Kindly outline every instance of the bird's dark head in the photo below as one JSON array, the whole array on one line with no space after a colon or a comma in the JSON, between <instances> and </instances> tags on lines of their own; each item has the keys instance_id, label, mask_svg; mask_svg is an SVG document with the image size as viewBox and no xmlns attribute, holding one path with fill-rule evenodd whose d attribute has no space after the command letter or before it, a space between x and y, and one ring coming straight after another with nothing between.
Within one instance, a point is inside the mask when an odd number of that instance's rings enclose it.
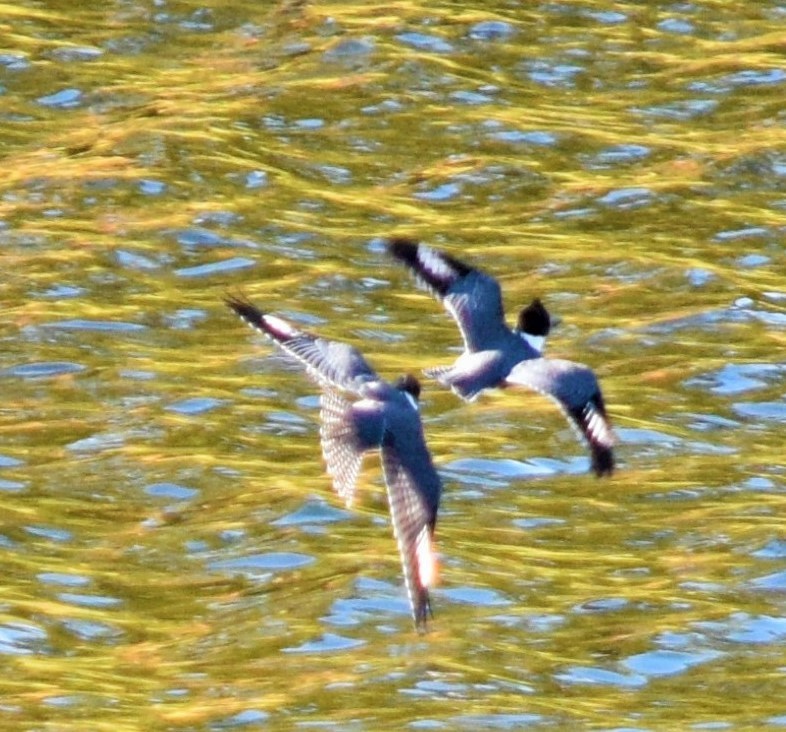
<instances>
[{"instance_id":1,"label":"bird's dark head","mask_svg":"<svg viewBox=\"0 0 786 732\"><path fill-rule=\"evenodd\" d=\"M412 396L416 402L418 402L421 391L420 383L416 377L410 374L406 374L399 377L395 383L395 387L399 390L404 392Z\"/></svg>"},{"instance_id":2,"label":"bird's dark head","mask_svg":"<svg viewBox=\"0 0 786 732\"><path fill-rule=\"evenodd\" d=\"M539 298L535 298L529 305L520 311L517 328L521 333L533 336L545 337L549 334L551 326L551 319L547 310Z\"/></svg>"}]
</instances>

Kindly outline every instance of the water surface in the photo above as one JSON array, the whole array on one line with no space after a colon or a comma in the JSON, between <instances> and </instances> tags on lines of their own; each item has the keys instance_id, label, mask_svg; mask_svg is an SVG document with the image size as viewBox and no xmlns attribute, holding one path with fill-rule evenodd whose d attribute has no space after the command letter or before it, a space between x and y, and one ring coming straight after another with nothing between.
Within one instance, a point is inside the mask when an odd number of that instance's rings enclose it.
<instances>
[{"instance_id":1,"label":"water surface","mask_svg":"<svg viewBox=\"0 0 786 732\"><path fill-rule=\"evenodd\" d=\"M0 67L2 318L0 480L4 582L0 600L1 718L8 729L629 729L759 729L785 726L784 386L786 149L782 2L600 3L384 5L206 2L17 3L5 6ZM384 255L382 240L391 234L415 236L489 269L501 280L509 310L539 295L560 320L548 352L587 363L598 373L620 438L618 472L608 481L592 477L585 452L551 404L529 393L491 394L468 406L428 383L422 408L428 440L446 487L438 526L441 572L431 632L421 637L412 629L376 457L367 460L356 506L347 511L333 494L319 458L316 392L299 371L238 323L221 303L223 293L242 291L261 306L360 347L385 377L450 361L460 337L439 306Z\"/></svg>"}]
</instances>

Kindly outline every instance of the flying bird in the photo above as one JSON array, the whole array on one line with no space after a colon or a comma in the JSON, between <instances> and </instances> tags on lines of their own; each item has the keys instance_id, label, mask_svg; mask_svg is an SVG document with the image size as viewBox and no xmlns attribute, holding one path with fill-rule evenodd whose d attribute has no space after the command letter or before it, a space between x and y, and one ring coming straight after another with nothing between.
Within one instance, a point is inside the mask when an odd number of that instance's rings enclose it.
<instances>
[{"instance_id":1,"label":"flying bird","mask_svg":"<svg viewBox=\"0 0 786 732\"><path fill-rule=\"evenodd\" d=\"M406 238L393 238L387 244L388 253L414 273L417 281L437 298L457 323L464 342L464 351L451 366L430 368L425 372L469 402L484 390L493 387L523 386L549 397L557 403L580 438L589 445L593 470L599 476L612 474L614 467L613 447L616 439L607 415L601 390L594 373L587 366L566 360L546 358L542 353L551 325L549 313L538 298L520 311L516 327L512 330L505 321L500 285L492 276L446 253Z\"/></svg>"},{"instance_id":2,"label":"flying bird","mask_svg":"<svg viewBox=\"0 0 786 732\"><path fill-rule=\"evenodd\" d=\"M321 446L328 473L339 496L351 506L364 453L379 447L394 532L398 544L409 601L416 628L423 630L431 613L429 588L435 580L436 568L434 533L442 485L426 444L418 409L420 383L411 375L402 376L393 385L381 379L356 348L344 343L328 340L300 330L281 318L261 311L245 299L227 296L224 302L248 325L269 337L285 352L305 366L306 373L321 389Z\"/></svg>"}]
</instances>

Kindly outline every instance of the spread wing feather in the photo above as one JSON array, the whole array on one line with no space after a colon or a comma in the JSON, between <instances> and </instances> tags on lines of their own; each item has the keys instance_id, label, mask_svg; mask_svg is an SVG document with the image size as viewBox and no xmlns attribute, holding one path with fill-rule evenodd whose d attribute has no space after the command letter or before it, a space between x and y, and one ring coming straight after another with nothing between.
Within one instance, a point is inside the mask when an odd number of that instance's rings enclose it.
<instances>
[{"instance_id":1,"label":"spread wing feather","mask_svg":"<svg viewBox=\"0 0 786 732\"><path fill-rule=\"evenodd\" d=\"M612 474L614 467L613 447L616 441L615 436L606 412L603 397L595 375L590 369L580 364L560 359L539 358L524 361L515 366L505 380L506 384L524 386L551 398L561 409L578 436L590 446L593 471L598 475Z\"/></svg>"},{"instance_id":2,"label":"spread wing feather","mask_svg":"<svg viewBox=\"0 0 786 732\"><path fill-rule=\"evenodd\" d=\"M330 341L300 330L278 317L264 313L249 302L237 297L227 296L224 301L236 314L250 326L271 338L287 353L305 366L308 375L321 386L330 386L357 392L360 384L379 378L357 349L345 343Z\"/></svg>"}]
</instances>

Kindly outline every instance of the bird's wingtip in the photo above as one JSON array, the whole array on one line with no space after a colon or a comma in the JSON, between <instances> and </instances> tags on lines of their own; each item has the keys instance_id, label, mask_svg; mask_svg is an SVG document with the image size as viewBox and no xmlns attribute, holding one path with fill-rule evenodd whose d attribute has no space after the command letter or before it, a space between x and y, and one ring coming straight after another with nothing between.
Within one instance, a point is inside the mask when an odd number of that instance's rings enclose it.
<instances>
[{"instance_id":1,"label":"bird's wingtip","mask_svg":"<svg viewBox=\"0 0 786 732\"><path fill-rule=\"evenodd\" d=\"M262 310L256 306L247 298L242 293L234 294L226 292L223 297L224 303L243 321L252 328L259 330L271 335L269 324L265 321L269 316Z\"/></svg>"},{"instance_id":2,"label":"bird's wingtip","mask_svg":"<svg viewBox=\"0 0 786 732\"><path fill-rule=\"evenodd\" d=\"M414 608L414 620L416 630L421 636L429 632L429 621L433 620L434 616L430 599L428 592L424 589L423 597L417 607Z\"/></svg>"},{"instance_id":3,"label":"bird's wingtip","mask_svg":"<svg viewBox=\"0 0 786 732\"><path fill-rule=\"evenodd\" d=\"M414 239L408 237L398 236L389 238L386 242L386 251L394 258L407 262L415 262L417 258L418 242Z\"/></svg>"},{"instance_id":4,"label":"bird's wingtip","mask_svg":"<svg viewBox=\"0 0 786 732\"><path fill-rule=\"evenodd\" d=\"M615 466L613 452L611 448L598 448L593 450L592 459L592 467L597 477L612 476Z\"/></svg>"}]
</instances>

